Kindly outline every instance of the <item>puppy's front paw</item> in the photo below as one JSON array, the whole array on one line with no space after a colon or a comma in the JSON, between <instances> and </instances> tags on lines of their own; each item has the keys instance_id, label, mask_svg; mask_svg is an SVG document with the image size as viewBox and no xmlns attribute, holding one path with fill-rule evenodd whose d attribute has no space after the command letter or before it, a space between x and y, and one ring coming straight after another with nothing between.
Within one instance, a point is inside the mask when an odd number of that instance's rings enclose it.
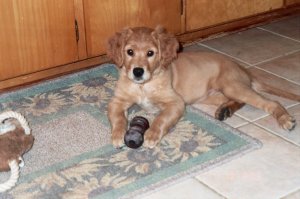
<instances>
[{"instance_id":1,"label":"puppy's front paw","mask_svg":"<svg viewBox=\"0 0 300 199\"><path fill-rule=\"evenodd\" d=\"M149 130L145 132L144 145L145 147L149 148L153 148L158 144L161 139L162 136L161 136L160 132L152 131L154 130L149 129Z\"/></svg>"},{"instance_id":2,"label":"puppy's front paw","mask_svg":"<svg viewBox=\"0 0 300 199\"><path fill-rule=\"evenodd\" d=\"M285 114L281 116L278 120L279 125L283 128L283 129L288 130L290 131L294 129L296 125L296 120L291 116L287 114Z\"/></svg>"},{"instance_id":3,"label":"puppy's front paw","mask_svg":"<svg viewBox=\"0 0 300 199\"><path fill-rule=\"evenodd\" d=\"M120 132L113 132L112 137L112 143L115 148L120 148L124 146L124 134L126 133Z\"/></svg>"}]
</instances>

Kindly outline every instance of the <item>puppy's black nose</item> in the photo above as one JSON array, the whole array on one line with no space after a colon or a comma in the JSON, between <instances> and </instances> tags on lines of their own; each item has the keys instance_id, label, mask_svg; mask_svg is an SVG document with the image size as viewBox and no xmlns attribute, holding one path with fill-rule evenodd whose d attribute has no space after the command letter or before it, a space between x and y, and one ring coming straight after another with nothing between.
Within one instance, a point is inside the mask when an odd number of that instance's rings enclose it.
<instances>
[{"instance_id":1,"label":"puppy's black nose","mask_svg":"<svg viewBox=\"0 0 300 199\"><path fill-rule=\"evenodd\" d=\"M144 69L142 68L136 67L138 68L134 68L133 71L134 76L139 78L140 76L141 78L144 73Z\"/></svg>"}]
</instances>

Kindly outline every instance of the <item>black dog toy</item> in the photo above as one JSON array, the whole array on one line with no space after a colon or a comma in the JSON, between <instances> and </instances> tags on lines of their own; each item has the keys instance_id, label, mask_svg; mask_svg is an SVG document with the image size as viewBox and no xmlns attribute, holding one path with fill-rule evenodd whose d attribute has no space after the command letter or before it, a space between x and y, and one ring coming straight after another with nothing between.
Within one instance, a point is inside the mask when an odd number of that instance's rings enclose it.
<instances>
[{"instance_id":1,"label":"black dog toy","mask_svg":"<svg viewBox=\"0 0 300 199\"><path fill-rule=\"evenodd\" d=\"M142 145L144 141L144 135L145 131L149 128L149 123L147 119L143 117L139 116L135 116L130 123L129 128L124 137L124 141L126 145L130 148L134 148L135 149L141 146L143 146Z\"/></svg>"}]
</instances>

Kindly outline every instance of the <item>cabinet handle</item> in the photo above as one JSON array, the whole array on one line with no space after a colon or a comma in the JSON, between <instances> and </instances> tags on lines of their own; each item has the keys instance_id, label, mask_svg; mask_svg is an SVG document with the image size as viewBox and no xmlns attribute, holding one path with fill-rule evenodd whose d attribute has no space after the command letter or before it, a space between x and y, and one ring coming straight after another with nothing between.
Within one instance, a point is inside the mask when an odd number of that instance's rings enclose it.
<instances>
[{"instance_id":1,"label":"cabinet handle","mask_svg":"<svg viewBox=\"0 0 300 199\"><path fill-rule=\"evenodd\" d=\"M79 40L79 34L78 23L76 19L75 20L75 26L76 40L77 44Z\"/></svg>"},{"instance_id":2,"label":"cabinet handle","mask_svg":"<svg viewBox=\"0 0 300 199\"><path fill-rule=\"evenodd\" d=\"M180 7L181 10L180 11L182 16L184 14L184 10L183 12L184 6L184 0L182 0L180 1L181 5L180 4L181 9Z\"/></svg>"}]
</instances>

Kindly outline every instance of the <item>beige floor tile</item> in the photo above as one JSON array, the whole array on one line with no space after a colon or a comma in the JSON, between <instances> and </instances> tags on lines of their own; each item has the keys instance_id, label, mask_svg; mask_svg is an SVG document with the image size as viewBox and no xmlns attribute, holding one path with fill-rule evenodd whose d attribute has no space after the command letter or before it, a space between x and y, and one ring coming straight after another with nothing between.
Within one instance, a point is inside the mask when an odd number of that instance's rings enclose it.
<instances>
[{"instance_id":1,"label":"beige floor tile","mask_svg":"<svg viewBox=\"0 0 300 199\"><path fill-rule=\"evenodd\" d=\"M288 109L288 111L296 120L297 124L294 130L289 132L282 129L277 125L274 125L276 122L274 118L270 116L263 118L255 122L258 125L266 129L271 131L275 134L285 138L286 139L300 146L300 105L296 105Z\"/></svg>"},{"instance_id":2,"label":"beige floor tile","mask_svg":"<svg viewBox=\"0 0 300 199\"><path fill-rule=\"evenodd\" d=\"M236 116L237 115L240 117L245 119L246 120L251 122L257 120L259 118L265 117L268 116L268 113L267 113L262 110L261 110L249 105L245 105L245 106L236 112Z\"/></svg>"},{"instance_id":3,"label":"beige floor tile","mask_svg":"<svg viewBox=\"0 0 300 199\"><path fill-rule=\"evenodd\" d=\"M234 115L231 117L226 119L224 122L234 128L236 128L249 123L247 121L236 115ZM214 117L215 111L216 111L216 107L215 106L211 106L202 104L197 104L192 106L204 112L213 117Z\"/></svg>"},{"instance_id":4,"label":"beige floor tile","mask_svg":"<svg viewBox=\"0 0 300 199\"><path fill-rule=\"evenodd\" d=\"M218 50L219 49L214 49L208 46L203 43L198 43L198 45L203 47L205 49L209 49L209 51L221 54L225 56L229 59L230 59L235 62L239 64L241 66L245 68L249 68L250 66L250 65L242 60L237 58Z\"/></svg>"},{"instance_id":5,"label":"beige floor tile","mask_svg":"<svg viewBox=\"0 0 300 199\"><path fill-rule=\"evenodd\" d=\"M214 50L205 46L201 45L201 43L196 43L191 45L190 45L183 48L183 52L212 52L221 54L223 53ZM242 66L246 68L251 67L246 63L242 62L236 59L235 59L232 57L227 56L227 57L235 62L239 63Z\"/></svg>"},{"instance_id":6,"label":"beige floor tile","mask_svg":"<svg viewBox=\"0 0 300 199\"><path fill-rule=\"evenodd\" d=\"M263 144L262 148L249 153L228 163L211 170L196 177L198 180L204 183L222 195L228 198L241 199L272 199L287 195L300 187L300 174L299 170L300 166L300 148L281 139L252 124L250 124L240 128L240 130L255 138L259 139Z\"/></svg>"},{"instance_id":7,"label":"beige floor tile","mask_svg":"<svg viewBox=\"0 0 300 199\"><path fill-rule=\"evenodd\" d=\"M277 75L293 81L299 84L300 86L300 51L298 51L298 52L279 58L263 64L256 66L267 71L269 71Z\"/></svg>"},{"instance_id":8,"label":"beige floor tile","mask_svg":"<svg viewBox=\"0 0 300 199\"><path fill-rule=\"evenodd\" d=\"M143 199L219 199L224 198L212 190L207 187L196 180L192 178L189 179L181 182L159 191L151 194L147 196L143 197Z\"/></svg>"},{"instance_id":9,"label":"beige floor tile","mask_svg":"<svg viewBox=\"0 0 300 199\"><path fill-rule=\"evenodd\" d=\"M273 23L262 26L260 27L262 28L282 35L288 37L295 39L300 41L300 15L296 15L298 16L289 17Z\"/></svg>"},{"instance_id":10,"label":"beige floor tile","mask_svg":"<svg viewBox=\"0 0 300 199\"><path fill-rule=\"evenodd\" d=\"M282 37L273 34L263 30L257 29L251 29L249 30L230 35L215 39L209 40L202 43L213 48L244 61L248 64L253 65L266 60L281 56L287 53L300 49L300 44L292 40Z\"/></svg>"},{"instance_id":11,"label":"beige floor tile","mask_svg":"<svg viewBox=\"0 0 300 199\"><path fill-rule=\"evenodd\" d=\"M226 119L224 122L234 128L237 128L244 125L248 124L249 122L236 115L234 115L231 117Z\"/></svg>"}]
</instances>

